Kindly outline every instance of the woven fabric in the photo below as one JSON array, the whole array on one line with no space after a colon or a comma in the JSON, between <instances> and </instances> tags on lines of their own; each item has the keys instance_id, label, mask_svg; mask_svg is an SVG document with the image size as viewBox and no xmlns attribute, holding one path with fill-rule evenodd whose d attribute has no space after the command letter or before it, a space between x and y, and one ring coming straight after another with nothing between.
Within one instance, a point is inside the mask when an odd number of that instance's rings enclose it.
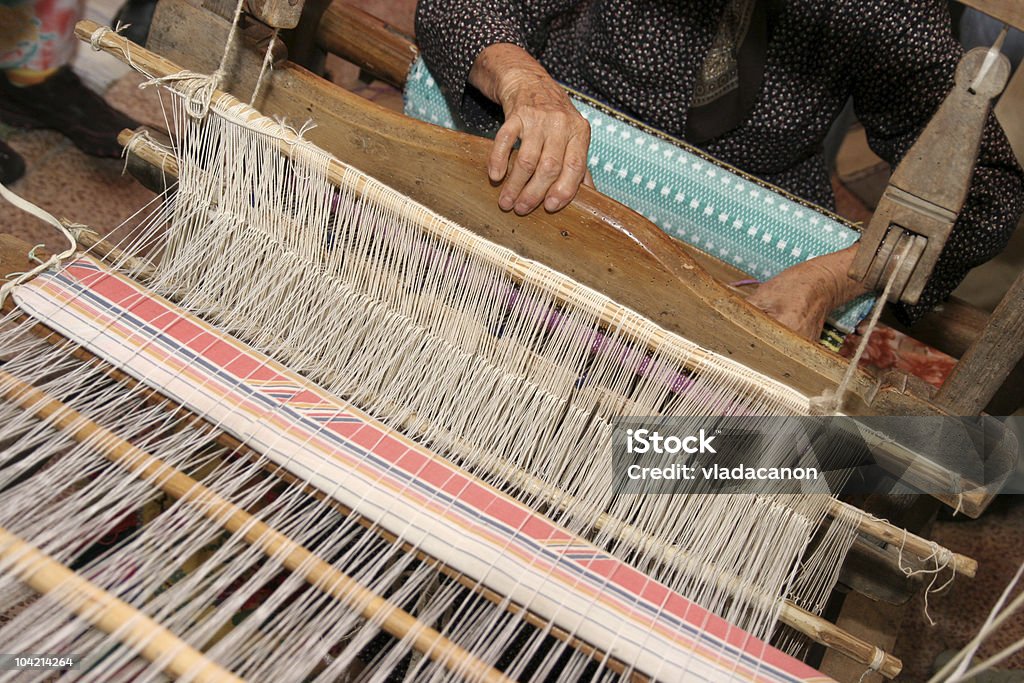
<instances>
[{"instance_id":1,"label":"woven fabric","mask_svg":"<svg viewBox=\"0 0 1024 683\"><path fill-rule=\"evenodd\" d=\"M81 259L59 273L41 275L14 291L19 308L156 390L181 403L351 509L485 585L654 678L665 680L733 681L828 681L809 667L749 635L469 475L273 361L90 259Z\"/></svg>"},{"instance_id":2,"label":"woven fabric","mask_svg":"<svg viewBox=\"0 0 1024 683\"><path fill-rule=\"evenodd\" d=\"M808 204L801 203L739 174L678 141L639 124L582 97L573 94L572 102L591 126L591 143L588 164L596 186L605 194L640 213L670 235L763 281L800 262L850 246L858 239L858 231ZM405 114L450 129L460 129L441 91L421 58L412 66L405 90ZM870 312L875 297L867 294L834 311L828 320L847 334Z\"/></svg>"}]
</instances>

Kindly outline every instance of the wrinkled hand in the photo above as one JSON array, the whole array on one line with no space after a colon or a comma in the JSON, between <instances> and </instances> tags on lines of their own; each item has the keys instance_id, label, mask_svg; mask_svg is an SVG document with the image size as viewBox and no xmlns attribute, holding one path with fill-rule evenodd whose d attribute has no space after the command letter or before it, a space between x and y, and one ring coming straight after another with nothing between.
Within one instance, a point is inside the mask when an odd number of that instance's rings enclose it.
<instances>
[{"instance_id":1,"label":"wrinkled hand","mask_svg":"<svg viewBox=\"0 0 1024 683\"><path fill-rule=\"evenodd\" d=\"M864 293L866 289L846 275L856 250L855 246L834 253L815 258L787 269L761 285L748 301L801 336L814 341L820 336L827 315L834 309Z\"/></svg>"},{"instance_id":2,"label":"wrinkled hand","mask_svg":"<svg viewBox=\"0 0 1024 683\"><path fill-rule=\"evenodd\" d=\"M586 166L590 138L590 126L572 105L566 93L528 53L512 44L495 44L482 51L470 72L470 82L503 107L505 121L496 136L488 162L488 175L492 182L502 184L498 206L524 216L542 204L548 212L558 211L570 203L582 183L594 187ZM516 141L521 142L513 161L512 154Z\"/></svg>"}]
</instances>

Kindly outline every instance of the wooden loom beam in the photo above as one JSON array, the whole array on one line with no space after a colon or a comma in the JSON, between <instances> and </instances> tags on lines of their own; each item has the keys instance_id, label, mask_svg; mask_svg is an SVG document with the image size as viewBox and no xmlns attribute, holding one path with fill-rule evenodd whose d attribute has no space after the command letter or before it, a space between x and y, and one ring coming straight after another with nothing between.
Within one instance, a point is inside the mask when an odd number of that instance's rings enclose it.
<instances>
[{"instance_id":1,"label":"wooden loom beam","mask_svg":"<svg viewBox=\"0 0 1024 683\"><path fill-rule=\"evenodd\" d=\"M950 374L934 399L952 414L967 415L975 414L985 408L998 390L1000 379L1007 377L1024 355L1024 271L1018 276L994 311L982 333L972 344Z\"/></svg>"},{"instance_id":2,"label":"wooden loom beam","mask_svg":"<svg viewBox=\"0 0 1024 683\"><path fill-rule=\"evenodd\" d=\"M868 642L854 636L823 618L784 600L779 609L779 621L817 643L867 666L880 657L880 673L889 679L895 677L902 670L902 661ZM251 452L243 442L221 431L171 400L152 390L142 387L149 400L167 404L177 413L188 414L184 425L203 430L219 445L239 452L256 461L260 459L259 453ZM412 548L406 548L417 554L418 559L433 565L448 576L496 604L502 602L503 598L477 583L448 569L441 561ZM123 258L123 252L91 231L79 231L79 243L98 255ZM934 553L934 545L926 540L893 527L883 520L874 520L865 513L864 517L886 527L885 533L892 537L906 536L909 541L905 547L909 550L912 543ZM30 246L0 235L0 265L13 265L12 252L19 248L25 254ZM552 635L568 642L575 648L596 659L605 659L605 653L555 628ZM72 344L62 336L37 322L32 332L51 344ZM114 367L102 370L111 378L132 389L142 386L133 378ZM541 628L548 627L544 622L519 606L514 604L506 606L511 613L522 615L527 622ZM307 493L330 504L344 514L351 514L350 510L306 485ZM359 522L392 543L398 541L393 535L361 518ZM94 362L99 359L77 345L70 353L83 362ZM976 562L970 558L954 555L966 569L966 574L973 577ZM272 474L288 482L296 482L297 478L275 467ZM608 660L608 665L622 674L627 667L614 660ZM671 546L665 551L674 557L683 551ZM605 514L605 524L623 524ZM146 264L136 261L135 266L144 268ZM631 533L632 527L624 527L624 533ZM646 679L633 675L638 682ZM9 301L5 313L12 309Z\"/></svg>"},{"instance_id":3,"label":"wooden loom beam","mask_svg":"<svg viewBox=\"0 0 1024 683\"><path fill-rule=\"evenodd\" d=\"M56 427L79 443L87 443L101 452L105 458L125 469L140 479L152 482L171 497L188 502L205 517L232 533L241 535L244 540L304 579L312 586L360 612L368 620L380 619L382 630L399 639L409 638L415 650L442 665L452 673L491 683L508 683L508 678L412 615L318 557L307 549L192 478L98 424L67 405L0 369L0 385L3 389L3 398ZM82 588L85 595L90 595L88 587L81 587L70 577L65 576L76 589ZM59 584L50 586L46 592L54 590ZM0 546L4 539L0 528Z\"/></svg>"}]
</instances>

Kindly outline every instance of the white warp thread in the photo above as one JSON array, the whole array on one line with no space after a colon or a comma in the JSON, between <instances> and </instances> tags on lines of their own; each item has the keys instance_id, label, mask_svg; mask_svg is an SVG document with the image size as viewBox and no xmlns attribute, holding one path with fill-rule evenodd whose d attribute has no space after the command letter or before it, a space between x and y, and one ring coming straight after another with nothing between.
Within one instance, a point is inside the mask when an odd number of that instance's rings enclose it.
<instances>
[{"instance_id":1,"label":"white warp thread","mask_svg":"<svg viewBox=\"0 0 1024 683\"><path fill-rule=\"evenodd\" d=\"M883 291L877 300L856 351L835 391L826 391L821 396L811 399L812 408L817 410L826 415L837 414L842 408L845 396L854 377L884 308L911 243L908 239L903 245L902 249L896 256L896 262Z\"/></svg>"}]
</instances>

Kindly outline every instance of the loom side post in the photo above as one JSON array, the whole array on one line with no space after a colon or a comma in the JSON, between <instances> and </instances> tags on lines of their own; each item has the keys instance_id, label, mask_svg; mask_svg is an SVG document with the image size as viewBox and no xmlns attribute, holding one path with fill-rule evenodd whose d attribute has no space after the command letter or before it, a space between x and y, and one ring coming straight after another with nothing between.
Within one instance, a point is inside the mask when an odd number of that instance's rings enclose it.
<instances>
[{"instance_id":1,"label":"loom side post","mask_svg":"<svg viewBox=\"0 0 1024 683\"><path fill-rule=\"evenodd\" d=\"M982 332L962 357L935 396L936 403L955 415L972 415L984 410L995 394L1002 382L1024 356L1024 271L1018 276L994 311Z\"/></svg>"}]
</instances>

